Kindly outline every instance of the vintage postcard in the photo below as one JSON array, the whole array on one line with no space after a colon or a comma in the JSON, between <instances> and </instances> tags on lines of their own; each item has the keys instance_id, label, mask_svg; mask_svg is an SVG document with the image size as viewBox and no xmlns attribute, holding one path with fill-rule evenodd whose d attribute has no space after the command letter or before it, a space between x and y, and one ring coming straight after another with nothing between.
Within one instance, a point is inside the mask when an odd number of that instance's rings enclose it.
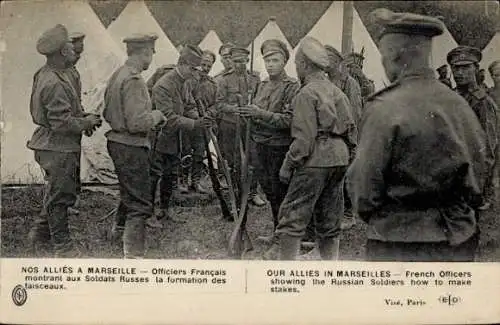
<instances>
[{"instance_id":1,"label":"vintage postcard","mask_svg":"<svg viewBox=\"0 0 500 325\"><path fill-rule=\"evenodd\" d=\"M9 0L0 2L1 196L0 323L18 324L483 324L500 322L500 9L498 1L255 1Z\"/></svg>"}]
</instances>

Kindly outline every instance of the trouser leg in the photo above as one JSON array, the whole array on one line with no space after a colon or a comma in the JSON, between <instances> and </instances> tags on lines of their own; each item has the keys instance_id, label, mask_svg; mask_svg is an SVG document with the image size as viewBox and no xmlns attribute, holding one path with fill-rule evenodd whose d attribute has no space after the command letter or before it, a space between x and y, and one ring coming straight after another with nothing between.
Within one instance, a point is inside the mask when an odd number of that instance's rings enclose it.
<instances>
[{"instance_id":1,"label":"trouser leg","mask_svg":"<svg viewBox=\"0 0 500 325\"><path fill-rule=\"evenodd\" d=\"M173 193L177 186L178 173L180 162L178 157L174 155L168 154L162 154L163 158L162 160L163 166L163 173L161 178L160 189L160 207L162 210L166 210L169 208Z\"/></svg>"},{"instance_id":2,"label":"trouser leg","mask_svg":"<svg viewBox=\"0 0 500 325\"><path fill-rule=\"evenodd\" d=\"M46 172L48 183L45 204L45 209L48 223L51 235L57 255L62 256L73 249L73 243L70 236L68 221L68 208L75 204L77 192L77 186L79 175L77 175L79 169L80 157L80 152L67 153L46 151L35 151L35 158L40 165Z\"/></svg>"},{"instance_id":3,"label":"trouser leg","mask_svg":"<svg viewBox=\"0 0 500 325\"><path fill-rule=\"evenodd\" d=\"M148 166L149 160L148 161L149 149L142 147L135 147L108 141L108 148L110 155L113 160L120 184L121 202L127 211L123 241L124 254L125 258L140 258L144 257L145 251L145 220L152 215L151 191L150 176L149 170L143 166Z\"/></svg>"},{"instance_id":4,"label":"trouser leg","mask_svg":"<svg viewBox=\"0 0 500 325\"><path fill-rule=\"evenodd\" d=\"M205 151L203 132L202 130L193 130L190 135L191 141L192 157L191 174L191 178L192 186L200 182L204 165L203 164L203 158ZM211 153L207 153L208 156Z\"/></svg>"}]
</instances>

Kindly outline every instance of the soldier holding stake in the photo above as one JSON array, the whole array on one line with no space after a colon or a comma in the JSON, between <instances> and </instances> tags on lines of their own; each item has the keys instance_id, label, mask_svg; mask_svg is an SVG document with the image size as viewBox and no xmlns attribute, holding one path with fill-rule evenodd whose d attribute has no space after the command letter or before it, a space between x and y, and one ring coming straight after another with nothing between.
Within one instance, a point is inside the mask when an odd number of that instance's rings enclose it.
<instances>
[{"instance_id":1,"label":"soldier holding stake","mask_svg":"<svg viewBox=\"0 0 500 325\"><path fill-rule=\"evenodd\" d=\"M473 112L464 100L436 78L429 62L433 37L443 33L445 26L439 19L410 13L395 13L386 9L378 9L370 14L375 22L383 27L379 40L382 61L388 78L392 84L368 98L366 110L361 127L360 139L355 158L347 173L348 187L355 211L368 224L366 250L367 259L373 261L473 261L478 239L477 219L474 210L481 202L481 192L485 179L487 157L483 149L486 144L485 134Z\"/></svg>"}]
</instances>

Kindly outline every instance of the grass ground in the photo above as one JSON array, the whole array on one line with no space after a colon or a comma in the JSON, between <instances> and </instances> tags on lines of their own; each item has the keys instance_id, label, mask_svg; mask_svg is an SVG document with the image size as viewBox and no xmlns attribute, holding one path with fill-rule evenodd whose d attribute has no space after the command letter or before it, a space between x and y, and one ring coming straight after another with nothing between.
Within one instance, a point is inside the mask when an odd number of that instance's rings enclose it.
<instances>
[{"instance_id":1,"label":"grass ground","mask_svg":"<svg viewBox=\"0 0 500 325\"><path fill-rule=\"evenodd\" d=\"M166 222L163 229L147 229L147 258L160 259L228 259L226 249L228 240L233 224L222 220L217 200L203 200L199 202L177 199L172 211L186 223ZM106 240L113 221L113 217L102 218L118 204L118 198L115 194L87 190L82 191L80 214L70 216L70 225L72 234L84 253L84 257L93 258L122 258L121 247ZM2 189L1 255L5 257L31 257L27 240L27 235L34 218L41 209L42 199L42 188L33 186L20 189ZM493 207L484 215L482 227L482 237L478 253L478 261L500 261L500 224L498 216L500 208L498 197ZM342 260L362 260L364 255L365 225L359 222L352 228L342 233L340 252ZM251 238L272 233L271 211L268 205L262 208L251 206L249 212L248 231ZM260 259L267 246L254 240L254 251L247 253L246 259Z\"/></svg>"}]
</instances>

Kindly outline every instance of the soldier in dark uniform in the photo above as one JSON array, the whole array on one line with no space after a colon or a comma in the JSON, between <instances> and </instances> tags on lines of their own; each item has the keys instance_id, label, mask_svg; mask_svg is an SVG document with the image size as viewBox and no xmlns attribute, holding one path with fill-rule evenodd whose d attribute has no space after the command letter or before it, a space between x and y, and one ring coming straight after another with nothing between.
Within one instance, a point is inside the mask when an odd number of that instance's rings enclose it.
<instances>
[{"instance_id":1,"label":"soldier in dark uniform","mask_svg":"<svg viewBox=\"0 0 500 325\"><path fill-rule=\"evenodd\" d=\"M208 75L216 59L215 54L209 51L204 51L202 57L200 67L200 72L197 78L192 78L186 81L185 86L185 97L188 98L185 111L184 116L194 119L198 119L200 117L198 109L198 100L210 114L212 108L215 104L217 88L215 81ZM192 157L192 162L189 168L184 168L182 177L187 181L190 173L191 175L191 184L189 184L189 189L202 194L208 194L208 190L202 186L200 182L203 168L203 157L205 150L203 134L203 130L194 130L185 134L183 145L185 154L190 154Z\"/></svg>"},{"instance_id":2,"label":"soldier in dark uniform","mask_svg":"<svg viewBox=\"0 0 500 325\"><path fill-rule=\"evenodd\" d=\"M81 106L80 99L67 70L75 60L75 54L66 29L63 25L57 25L46 32L38 39L36 47L38 52L48 58L46 64L36 72L34 78L30 106L30 110L33 121L37 127L27 146L35 152L35 159L46 174L47 185L42 212L30 232L29 239L36 248L47 245L52 237L56 257L77 257L81 254L71 239L68 223L68 209L75 204L78 189L81 148L81 138L83 132L91 132L101 125L101 120L98 116L85 114Z\"/></svg>"},{"instance_id":3,"label":"soldier in dark uniform","mask_svg":"<svg viewBox=\"0 0 500 325\"><path fill-rule=\"evenodd\" d=\"M452 83L450 77L448 73L448 65L445 64L436 69L439 75L438 80L446 85L450 88L454 88L452 86Z\"/></svg>"},{"instance_id":4,"label":"soldier in dark uniform","mask_svg":"<svg viewBox=\"0 0 500 325\"><path fill-rule=\"evenodd\" d=\"M221 79L218 81L217 102L217 107L219 118L219 136L222 153L227 161L234 177L233 184L239 189L241 172L240 167L241 165L240 152L246 150L239 144L244 142L244 136L245 132L243 119L239 117L238 108L249 105L249 97L254 99L260 79L257 74L247 71L246 67L249 60L249 56L250 52L244 48L234 47L231 50L231 56L233 64L233 68L222 75ZM251 190L251 199L254 204L260 206L265 204L257 193L257 182L254 176L252 181ZM251 143L250 154L251 158L250 165L257 166L255 147L253 142ZM239 140L236 135L238 122L240 123L241 131L241 137Z\"/></svg>"},{"instance_id":5,"label":"soldier in dark uniform","mask_svg":"<svg viewBox=\"0 0 500 325\"><path fill-rule=\"evenodd\" d=\"M279 236L280 260L294 260L309 221L314 217L320 257L325 260L338 259L340 224L343 213L343 180L349 161L349 147L355 145L357 136L355 122L352 116L347 96L330 82L324 72L329 65L327 50L315 38L307 37L301 41L295 59L297 74L301 81L302 87L292 102L293 117L291 127L291 135L293 139L279 173L281 181L290 185L279 211L279 222L276 232Z\"/></svg>"},{"instance_id":6,"label":"soldier in dark uniform","mask_svg":"<svg viewBox=\"0 0 500 325\"><path fill-rule=\"evenodd\" d=\"M485 170L487 159L483 150L486 141L484 132L466 101L436 79L429 62L433 37L443 33L445 26L439 19L410 13L395 13L386 9L377 9L371 13L372 20L383 27L378 43L384 68L391 85L369 97L362 124L356 156L347 173L347 184L354 208L362 219L368 224L366 250L367 259L373 261L472 261L477 243L477 220L474 209L481 201L481 188L485 181Z\"/></svg>"},{"instance_id":7,"label":"soldier in dark uniform","mask_svg":"<svg viewBox=\"0 0 500 325\"><path fill-rule=\"evenodd\" d=\"M168 210L175 185L177 181L181 147L180 138L181 131L201 130L212 125L212 120L208 117L195 119L184 116L187 102L184 85L187 80L193 78L199 74L199 68L202 58L202 51L197 47L190 45L183 46L176 66L174 70L168 72L155 83L152 92L152 98L154 107L165 115L167 120L158 137L157 141L154 161L161 162L161 169L157 169L155 164L151 166L150 174L152 180L150 191L154 203L154 198L158 181L161 179L160 190L160 213L157 218L152 218L147 222L152 226L161 227L161 224L157 222L157 219L167 219L169 216ZM171 215L172 220L177 221Z\"/></svg>"},{"instance_id":8,"label":"soldier in dark uniform","mask_svg":"<svg viewBox=\"0 0 500 325\"><path fill-rule=\"evenodd\" d=\"M494 196L493 179L493 172L497 147L497 108L495 103L487 94L485 90L478 85L476 78L482 56L480 50L476 48L464 46L460 46L448 52L447 60L450 65L456 85L456 89L457 93L464 97L478 118L481 125L486 134L487 140L487 144L486 151L489 164L488 169L489 176L485 185L484 192L485 199L483 204L478 210L487 210L491 204L490 201Z\"/></svg>"},{"instance_id":9,"label":"soldier in dark uniform","mask_svg":"<svg viewBox=\"0 0 500 325\"><path fill-rule=\"evenodd\" d=\"M219 50L219 54L221 59L221 61L224 67L224 70L220 72L216 75L214 76L214 80L215 80L217 84L222 78L223 75L230 71L233 67L233 63L231 57L231 50L234 46L234 44L230 43L225 43L220 46Z\"/></svg>"},{"instance_id":10,"label":"soldier in dark uniform","mask_svg":"<svg viewBox=\"0 0 500 325\"><path fill-rule=\"evenodd\" d=\"M287 75L284 68L289 59L290 54L285 44L279 40L271 39L264 42L261 47L261 51L269 77L259 85L253 104L239 109L241 116L252 118L252 138L256 145L257 156L261 171L258 178L263 190L271 205L274 228L272 236L259 238L265 242L278 244L277 237L273 234L278 224L278 216L279 208L287 192L287 185L281 182L279 178L279 170L291 143L290 128L292 117L291 102L298 91L300 85L297 80Z\"/></svg>"},{"instance_id":11,"label":"soldier in dark uniform","mask_svg":"<svg viewBox=\"0 0 500 325\"><path fill-rule=\"evenodd\" d=\"M120 185L120 201L112 231L114 236L119 237L123 231L123 249L125 258L143 258L145 253L145 222L153 213L150 190L151 186L151 181L148 168L151 143L148 135L156 127L165 122L166 118L160 110L152 110L151 102L146 83L140 73L148 69L155 51L154 46L157 36L151 35L134 35L123 40L127 47L128 58L124 65L115 71L108 82L105 93L105 107L102 114L112 129L106 133L108 151L113 161Z\"/></svg>"}]
</instances>

